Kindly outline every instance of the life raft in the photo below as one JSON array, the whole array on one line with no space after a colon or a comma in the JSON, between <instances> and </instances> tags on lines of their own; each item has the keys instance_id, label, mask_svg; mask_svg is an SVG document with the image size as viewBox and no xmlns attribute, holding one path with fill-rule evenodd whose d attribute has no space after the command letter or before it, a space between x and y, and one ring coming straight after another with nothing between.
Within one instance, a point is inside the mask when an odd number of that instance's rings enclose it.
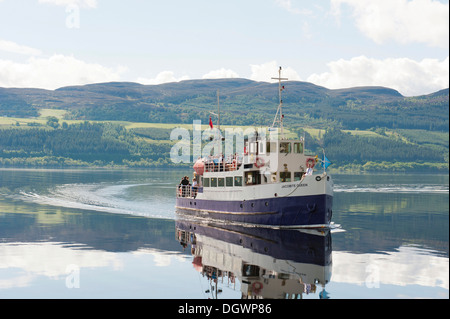
<instances>
[{"instance_id":1,"label":"life raft","mask_svg":"<svg viewBox=\"0 0 450 319\"><path fill-rule=\"evenodd\" d=\"M309 158L306 160L306 164L307 168L314 168L315 164L315 162L316 162L314 158Z\"/></svg>"},{"instance_id":2,"label":"life raft","mask_svg":"<svg viewBox=\"0 0 450 319\"><path fill-rule=\"evenodd\" d=\"M257 157L254 164L256 166L254 167L260 168L264 166L265 164L265 162L263 158L259 157Z\"/></svg>"},{"instance_id":3,"label":"life raft","mask_svg":"<svg viewBox=\"0 0 450 319\"><path fill-rule=\"evenodd\" d=\"M263 284L260 282L254 282L252 285L252 290L255 294L259 294L262 288L263 288Z\"/></svg>"}]
</instances>

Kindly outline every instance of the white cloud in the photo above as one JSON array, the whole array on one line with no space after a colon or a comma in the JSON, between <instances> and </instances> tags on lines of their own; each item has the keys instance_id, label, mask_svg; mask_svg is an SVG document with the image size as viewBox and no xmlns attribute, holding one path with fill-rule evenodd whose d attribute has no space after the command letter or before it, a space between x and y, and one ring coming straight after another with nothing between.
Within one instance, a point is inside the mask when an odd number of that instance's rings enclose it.
<instances>
[{"instance_id":1,"label":"white cloud","mask_svg":"<svg viewBox=\"0 0 450 319\"><path fill-rule=\"evenodd\" d=\"M276 3L281 7L291 13L304 15L308 15L312 14L312 11L308 9L299 9L294 7L292 3L292 0L275 0Z\"/></svg>"},{"instance_id":2,"label":"white cloud","mask_svg":"<svg viewBox=\"0 0 450 319\"><path fill-rule=\"evenodd\" d=\"M0 39L0 51L19 54L24 55L32 55L30 56L36 55L40 55L42 52L40 50L26 46L17 44L17 43L10 41Z\"/></svg>"},{"instance_id":3,"label":"white cloud","mask_svg":"<svg viewBox=\"0 0 450 319\"><path fill-rule=\"evenodd\" d=\"M277 81L270 78L274 77L278 77L278 73L279 67L277 61L273 61L265 63L258 65L250 65L251 69L251 74L250 79L256 81L272 82ZM293 69L289 67L285 68L283 66L282 71L282 77L294 81L300 81L301 79L297 72Z\"/></svg>"},{"instance_id":4,"label":"white cloud","mask_svg":"<svg viewBox=\"0 0 450 319\"><path fill-rule=\"evenodd\" d=\"M98 64L85 62L77 59L72 56L67 56L56 54L48 58L43 58L31 57L24 63L19 63L8 60L4 60L0 59L0 87L28 87L50 89L55 89L63 86L72 85L81 85L90 83L114 81L120 80L120 74L126 71L125 67L109 68Z\"/></svg>"},{"instance_id":5,"label":"white cloud","mask_svg":"<svg viewBox=\"0 0 450 319\"><path fill-rule=\"evenodd\" d=\"M338 17L341 13L341 4L349 5L353 10L353 14L356 20L356 24L362 33L377 43L381 44L389 40L393 40L399 43L425 43L434 47L449 48L449 5L435 0L331 0L331 4L332 12Z\"/></svg>"},{"instance_id":6,"label":"white cloud","mask_svg":"<svg viewBox=\"0 0 450 319\"><path fill-rule=\"evenodd\" d=\"M111 267L118 270L123 269L123 260L119 259L115 253L85 249L72 249L63 244L51 242L43 243L10 243L0 245L0 254L2 257L0 260L0 270L11 269L16 269L19 276L10 278L0 279L0 289L7 289L15 287L25 287L42 276L55 279L64 279L68 274L66 270L68 265L77 265L81 268L98 268Z\"/></svg>"},{"instance_id":7,"label":"white cloud","mask_svg":"<svg viewBox=\"0 0 450 319\"><path fill-rule=\"evenodd\" d=\"M153 85L172 82L177 82L190 79L189 76L183 76L179 78L176 78L173 71L161 71L156 77L152 79L146 78L141 77L137 79L137 82L143 84L149 85Z\"/></svg>"},{"instance_id":8,"label":"white cloud","mask_svg":"<svg viewBox=\"0 0 450 319\"><path fill-rule=\"evenodd\" d=\"M341 251L333 251L333 267L332 282L339 283L348 283L361 285L365 285L368 281L370 272L366 266L373 266L380 270L384 270L377 279L379 279L381 285L391 285L398 286L415 285L425 287L439 287L448 290L449 286L448 266L449 268L448 258L444 258L431 255L427 250L414 247L402 246L394 251L390 252L388 258L382 254L367 253L363 254L353 254ZM388 294L385 298L391 298Z\"/></svg>"},{"instance_id":9,"label":"white cloud","mask_svg":"<svg viewBox=\"0 0 450 319\"><path fill-rule=\"evenodd\" d=\"M232 70L223 68L215 70L214 70L202 76L204 77L201 78L206 79L211 79L230 78L238 78L239 76L237 73Z\"/></svg>"},{"instance_id":10,"label":"white cloud","mask_svg":"<svg viewBox=\"0 0 450 319\"><path fill-rule=\"evenodd\" d=\"M437 59L424 59L421 61L417 61L407 58L390 58L382 60L374 59L360 56L347 60L342 59L328 63L329 72L318 74L313 74L308 77L307 81L332 89L343 88L357 86L383 86L395 89L404 95L409 96L413 96L431 93L441 89L449 87L449 57L441 61Z\"/></svg>"},{"instance_id":11,"label":"white cloud","mask_svg":"<svg viewBox=\"0 0 450 319\"><path fill-rule=\"evenodd\" d=\"M50 4L56 5L59 6L65 6L74 5L82 7L91 8L96 8L97 6L97 0L39 0L39 3Z\"/></svg>"}]
</instances>

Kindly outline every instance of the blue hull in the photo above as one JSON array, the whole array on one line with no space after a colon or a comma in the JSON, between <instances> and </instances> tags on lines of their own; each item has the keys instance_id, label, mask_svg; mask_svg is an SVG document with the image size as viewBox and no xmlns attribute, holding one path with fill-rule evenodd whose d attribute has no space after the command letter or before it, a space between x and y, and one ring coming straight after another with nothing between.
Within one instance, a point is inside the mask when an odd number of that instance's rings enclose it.
<instances>
[{"instance_id":1,"label":"blue hull","mask_svg":"<svg viewBox=\"0 0 450 319\"><path fill-rule=\"evenodd\" d=\"M317 195L313 196L289 197L272 198L244 201L231 201L207 200L178 197L176 204L177 212L181 214L210 219L236 223L251 224L273 227L325 227L330 224L332 216L332 205L333 197L329 195Z\"/></svg>"}]
</instances>

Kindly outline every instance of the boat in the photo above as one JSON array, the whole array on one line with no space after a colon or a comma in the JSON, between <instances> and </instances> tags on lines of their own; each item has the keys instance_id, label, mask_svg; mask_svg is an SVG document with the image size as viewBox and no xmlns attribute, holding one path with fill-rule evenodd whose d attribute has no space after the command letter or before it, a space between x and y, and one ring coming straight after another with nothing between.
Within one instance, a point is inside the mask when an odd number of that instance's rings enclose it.
<instances>
[{"instance_id":1,"label":"boat","mask_svg":"<svg viewBox=\"0 0 450 319\"><path fill-rule=\"evenodd\" d=\"M176 212L180 215L246 225L279 228L322 228L330 226L332 215L333 193L333 180L326 170L330 163L323 151L323 157L305 153L305 137L295 138L287 137L282 126L284 121L282 93L285 88L281 81L288 80L281 77L281 66L277 78L279 93L279 103L273 124L266 130L256 130L254 134L245 137L243 151L226 157L221 154L213 156L205 156L196 160L193 166L193 179L196 183L191 185L186 175L176 190ZM223 137L218 137L217 141L221 143Z\"/></svg>"},{"instance_id":2,"label":"boat","mask_svg":"<svg viewBox=\"0 0 450 319\"><path fill-rule=\"evenodd\" d=\"M185 219L178 219L175 224L175 236L185 251L191 253L193 258L193 267L204 277L208 279L210 287L204 292L209 296L216 299L221 297L220 293L226 289L241 290L241 299L301 299L309 297L327 298L326 285L331 281L332 271L332 244L331 229L279 229L217 224L213 222L202 222Z\"/></svg>"}]
</instances>

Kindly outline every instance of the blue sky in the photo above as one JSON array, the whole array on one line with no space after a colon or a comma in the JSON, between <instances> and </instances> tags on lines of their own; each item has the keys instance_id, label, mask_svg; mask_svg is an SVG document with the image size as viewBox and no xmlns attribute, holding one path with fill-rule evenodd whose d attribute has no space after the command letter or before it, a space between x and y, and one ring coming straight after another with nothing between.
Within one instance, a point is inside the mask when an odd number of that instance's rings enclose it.
<instances>
[{"instance_id":1,"label":"blue sky","mask_svg":"<svg viewBox=\"0 0 450 319\"><path fill-rule=\"evenodd\" d=\"M52 89L64 86L113 81L128 81L153 84L191 79L237 77L266 81L277 74L278 65L283 67L285 76L292 80L308 81L331 89L368 85L380 85L396 89L406 96L427 94L449 86L449 1L429 0L230 0L226 1L198 0L185 1L177 0L154 1L142 0L0 0L0 87L34 87Z\"/></svg>"}]
</instances>

